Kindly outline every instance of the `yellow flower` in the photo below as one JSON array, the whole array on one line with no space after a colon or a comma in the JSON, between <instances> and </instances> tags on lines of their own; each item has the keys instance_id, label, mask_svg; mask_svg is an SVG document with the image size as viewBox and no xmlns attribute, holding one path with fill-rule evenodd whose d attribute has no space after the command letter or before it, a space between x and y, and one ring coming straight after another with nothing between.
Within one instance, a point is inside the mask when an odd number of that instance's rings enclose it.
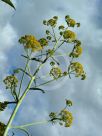
<instances>
[{"instance_id":1,"label":"yellow flower","mask_svg":"<svg viewBox=\"0 0 102 136\"><path fill-rule=\"evenodd\" d=\"M76 36L76 35L73 31L69 30L67 30L63 32L63 37L64 39L68 39L75 40Z\"/></svg>"},{"instance_id":2,"label":"yellow flower","mask_svg":"<svg viewBox=\"0 0 102 136\"><path fill-rule=\"evenodd\" d=\"M82 47L79 45L81 44L77 44L74 48L73 52L70 53L69 56L75 58L79 57L82 53Z\"/></svg>"},{"instance_id":3,"label":"yellow flower","mask_svg":"<svg viewBox=\"0 0 102 136\"><path fill-rule=\"evenodd\" d=\"M60 77L62 73L62 70L58 67L53 67L50 72L50 75L53 76L54 79L56 79Z\"/></svg>"},{"instance_id":4,"label":"yellow flower","mask_svg":"<svg viewBox=\"0 0 102 136\"><path fill-rule=\"evenodd\" d=\"M51 25L49 26L55 27L57 22L56 23L57 20L53 18L53 19L48 20L47 25Z\"/></svg>"},{"instance_id":5,"label":"yellow flower","mask_svg":"<svg viewBox=\"0 0 102 136\"><path fill-rule=\"evenodd\" d=\"M74 27L76 25L76 21L75 20L70 18L68 21L68 25L71 27Z\"/></svg>"},{"instance_id":6,"label":"yellow flower","mask_svg":"<svg viewBox=\"0 0 102 136\"><path fill-rule=\"evenodd\" d=\"M61 120L65 123L65 127L70 127L72 125L73 119L72 113L65 109L61 111Z\"/></svg>"},{"instance_id":7,"label":"yellow flower","mask_svg":"<svg viewBox=\"0 0 102 136\"><path fill-rule=\"evenodd\" d=\"M13 75L9 75L11 76L7 76L3 81L6 86L6 89L9 89L17 87L18 81L18 79Z\"/></svg>"},{"instance_id":8,"label":"yellow flower","mask_svg":"<svg viewBox=\"0 0 102 136\"><path fill-rule=\"evenodd\" d=\"M71 67L70 67L72 71L74 71L76 73L76 77L77 77L81 76L83 81L85 78L85 74L82 64L81 64L78 62L73 62L72 64L71 62Z\"/></svg>"},{"instance_id":9,"label":"yellow flower","mask_svg":"<svg viewBox=\"0 0 102 136\"><path fill-rule=\"evenodd\" d=\"M37 51L42 50L42 47L36 38L32 35L24 35L26 36L22 36L19 40L20 44L23 44L24 46L24 48L29 49L33 50L31 51L33 52Z\"/></svg>"},{"instance_id":10,"label":"yellow flower","mask_svg":"<svg viewBox=\"0 0 102 136\"><path fill-rule=\"evenodd\" d=\"M76 21L74 19L70 18L71 17L67 15L65 18L66 21L69 27L74 27L76 25Z\"/></svg>"}]
</instances>

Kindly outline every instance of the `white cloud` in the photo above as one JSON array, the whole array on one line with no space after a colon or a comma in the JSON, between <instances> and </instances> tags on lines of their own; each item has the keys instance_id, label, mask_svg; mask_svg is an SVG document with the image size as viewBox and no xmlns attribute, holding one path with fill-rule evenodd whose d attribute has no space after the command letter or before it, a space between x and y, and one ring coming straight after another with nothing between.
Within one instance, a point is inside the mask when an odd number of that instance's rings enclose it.
<instances>
[{"instance_id":1,"label":"white cloud","mask_svg":"<svg viewBox=\"0 0 102 136\"><path fill-rule=\"evenodd\" d=\"M43 27L40 27L42 19L51 18L54 14L64 18L60 21L63 22L65 15L68 14L70 15L78 21L81 22L81 27L77 30L79 39L81 39L84 45L84 52L82 57L80 60L85 66L87 77L86 81L81 81L76 79L68 80L68 83L65 83L65 86L62 86L56 90L49 90L44 96L36 94L37 95L32 96L32 94L24 101L29 102L28 106L25 102L21 107L22 109L18 115L17 119L28 121L28 119L32 120L36 117L36 119L40 118L47 117L47 113L50 111L58 110L63 107L65 98L71 98L74 103L72 109L71 109L74 115L75 119L72 127L67 129L61 128L57 126L51 127L37 127L37 129L33 127L32 133L35 134L37 133L37 136L42 134L42 136L48 135L55 136L59 135L63 136L68 135L75 136L76 134L80 136L85 136L96 135L101 136L102 134L99 124L102 125L102 122L100 121L102 112L99 106L102 104L101 97L102 96L101 91L101 79L102 81L101 74L101 65L96 65L97 61L101 64L100 58L102 57L100 52L101 48L101 37L102 33L94 24L93 20L91 20L96 11L96 0L92 1L84 0L85 1L79 0L75 1L75 0L70 1L66 0L64 2L60 0L59 1L47 0L40 1L36 0L21 0L23 1L18 0L16 6L17 4L17 10L12 18L8 15L13 13L5 11L7 15L7 20L5 19L1 20L3 28L1 26L1 32L0 36L2 40L0 44L2 44L1 50L2 56L0 60L2 64L2 73L4 73L3 69L5 69L5 67L8 63L7 59L6 52L11 51L12 47L14 46L14 42L16 38L15 28L19 34L19 35L23 34L32 33L35 35L39 36L43 35L41 31L42 31ZM5 24L4 22L8 20L11 19L12 26L9 22ZM41 112L42 109L42 116L37 116L35 114L37 114ZM28 108L30 112L26 112ZM90 129L95 129L91 132ZM24 116L23 112L27 114ZM34 114L35 115L35 116L30 116ZM29 109L29 104L31 107ZM3 15L4 18L6 15ZM97 119L94 118L97 116ZM29 117L27 120L27 116ZM46 132L45 129L42 128L46 128ZM3 39L8 39L6 40Z\"/></svg>"}]
</instances>

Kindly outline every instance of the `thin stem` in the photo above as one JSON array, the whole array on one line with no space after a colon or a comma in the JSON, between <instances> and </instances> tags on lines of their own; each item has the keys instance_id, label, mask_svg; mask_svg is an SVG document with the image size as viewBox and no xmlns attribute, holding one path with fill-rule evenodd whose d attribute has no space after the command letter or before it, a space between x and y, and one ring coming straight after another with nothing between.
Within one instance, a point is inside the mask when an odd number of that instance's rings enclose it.
<instances>
[{"instance_id":1,"label":"thin stem","mask_svg":"<svg viewBox=\"0 0 102 136\"><path fill-rule=\"evenodd\" d=\"M35 87L38 87L44 85L45 85L52 82L56 80L57 79L53 79L51 80L50 80L39 85ZM64 77L62 76L58 78L58 79Z\"/></svg>"},{"instance_id":2,"label":"thin stem","mask_svg":"<svg viewBox=\"0 0 102 136\"><path fill-rule=\"evenodd\" d=\"M11 128L23 128L32 126L37 125L48 123L49 123L49 120L43 120L45 121L41 121L29 123L24 125L16 126L11 126Z\"/></svg>"},{"instance_id":3,"label":"thin stem","mask_svg":"<svg viewBox=\"0 0 102 136\"><path fill-rule=\"evenodd\" d=\"M58 64L56 65L60 65L58 61L53 57L50 57Z\"/></svg>"},{"instance_id":4,"label":"thin stem","mask_svg":"<svg viewBox=\"0 0 102 136\"><path fill-rule=\"evenodd\" d=\"M55 51L63 45L64 41L55 49Z\"/></svg>"},{"instance_id":5,"label":"thin stem","mask_svg":"<svg viewBox=\"0 0 102 136\"><path fill-rule=\"evenodd\" d=\"M49 83L55 81L55 79L51 79L53 80L50 80L41 84L40 84L37 86L35 87L37 87L48 84Z\"/></svg>"},{"instance_id":6,"label":"thin stem","mask_svg":"<svg viewBox=\"0 0 102 136\"><path fill-rule=\"evenodd\" d=\"M25 66L23 74L21 80L19 90L18 94L18 98L19 98L21 89L22 84L26 70L29 62L29 57L27 60L26 66Z\"/></svg>"},{"instance_id":7,"label":"thin stem","mask_svg":"<svg viewBox=\"0 0 102 136\"><path fill-rule=\"evenodd\" d=\"M54 29L52 26L52 30L54 37L56 43L57 40Z\"/></svg>"},{"instance_id":8,"label":"thin stem","mask_svg":"<svg viewBox=\"0 0 102 136\"><path fill-rule=\"evenodd\" d=\"M19 68L20 71L24 73L30 77L32 77L30 73L29 75L30 71L29 72L28 74L25 70L24 70L21 68ZM27 67L28 69L28 64Z\"/></svg>"}]
</instances>

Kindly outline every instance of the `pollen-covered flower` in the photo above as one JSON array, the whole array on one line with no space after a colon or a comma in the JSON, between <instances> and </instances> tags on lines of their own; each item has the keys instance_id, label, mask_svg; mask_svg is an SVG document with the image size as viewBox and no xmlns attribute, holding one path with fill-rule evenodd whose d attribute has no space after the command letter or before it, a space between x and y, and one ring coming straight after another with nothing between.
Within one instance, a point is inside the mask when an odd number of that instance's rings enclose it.
<instances>
[{"instance_id":1,"label":"pollen-covered flower","mask_svg":"<svg viewBox=\"0 0 102 136\"><path fill-rule=\"evenodd\" d=\"M0 122L0 136L3 136L4 132L5 132L6 126L4 123Z\"/></svg>"},{"instance_id":2,"label":"pollen-covered flower","mask_svg":"<svg viewBox=\"0 0 102 136\"><path fill-rule=\"evenodd\" d=\"M76 21L75 20L70 18L68 21L68 25L71 27L74 27L76 25Z\"/></svg>"},{"instance_id":3,"label":"pollen-covered flower","mask_svg":"<svg viewBox=\"0 0 102 136\"><path fill-rule=\"evenodd\" d=\"M85 74L82 64L81 64L78 62L72 62L71 65L71 67L70 67L73 72L75 72L76 76L77 77L82 76L80 77L84 77ZM82 80L83 80L83 79L82 78Z\"/></svg>"},{"instance_id":4,"label":"pollen-covered flower","mask_svg":"<svg viewBox=\"0 0 102 136\"><path fill-rule=\"evenodd\" d=\"M24 35L26 36L22 36L19 40L19 43L24 45L24 48L29 49L31 49L33 53L34 52L37 51L42 50L42 47L36 38L32 35Z\"/></svg>"},{"instance_id":5,"label":"pollen-covered flower","mask_svg":"<svg viewBox=\"0 0 102 136\"><path fill-rule=\"evenodd\" d=\"M42 47L43 47L48 45L48 41L44 38L41 38L40 40L39 38L39 42Z\"/></svg>"},{"instance_id":6,"label":"pollen-covered flower","mask_svg":"<svg viewBox=\"0 0 102 136\"><path fill-rule=\"evenodd\" d=\"M50 18L47 22L47 25L50 26L55 27L57 23L57 19L53 18L51 20Z\"/></svg>"},{"instance_id":7,"label":"pollen-covered flower","mask_svg":"<svg viewBox=\"0 0 102 136\"><path fill-rule=\"evenodd\" d=\"M69 30L67 30L63 32L63 38L67 40L70 39L71 40L75 40L76 36L76 35L73 31Z\"/></svg>"},{"instance_id":8,"label":"pollen-covered flower","mask_svg":"<svg viewBox=\"0 0 102 136\"><path fill-rule=\"evenodd\" d=\"M50 71L50 75L55 79L59 78L62 74L62 70L58 67L53 67Z\"/></svg>"},{"instance_id":9,"label":"pollen-covered flower","mask_svg":"<svg viewBox=\"0 0 102 136\"><path fill-rule=\"evenodd\" d=\"M82 48L80 44L77 44L74 48L74 50L68 55L71 57L75 58L79 57L82 53Z\"/></svg>"},{"instance_id":10,"label":"pollen-covered flower","mask_svg":"<svg viewBox=\"0 0 102 136\"><path fill-rule=\"evenodd\" d=\"M69 27L73 27L77 24L75 20L71 18L69 17L71 16L67 16L66 15L65 20L67 23Z\"/></svg>"},{"instance_id":11,"label":"pollen-covered flower","mask_svg":"<svg viewBox=\"0 0 102 136\"><path fill-rule=\"evenodd\" d=\"M16 86L17 88L18 80L16 77L17 76L11 75L9 76L7 76L3 81L6 86L6 89L12 89L10 88L14 89Z\"/></svg>"},{"instance_id":12,"label":"pollen-covered flower","mask_svg":"<svg viewBox=\"0 0 102 136\"><path fill-rule=\"evenodd\" d=\"M65 128L66 127L70 127L72 125L73 119L72 113L65 109L63 110L62 110L60 114L61 118L61 121L65 122L64 123Z\"/></svg>"}]
</instances>

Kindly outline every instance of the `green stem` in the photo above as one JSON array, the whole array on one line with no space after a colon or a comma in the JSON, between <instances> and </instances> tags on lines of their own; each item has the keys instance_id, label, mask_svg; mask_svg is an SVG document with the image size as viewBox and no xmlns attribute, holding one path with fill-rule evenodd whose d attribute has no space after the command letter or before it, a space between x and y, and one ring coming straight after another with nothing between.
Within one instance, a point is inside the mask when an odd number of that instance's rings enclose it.
<instances>
[{"instance_id":1,"label":"green stem","mask_svg":"<svg viewBox=\"0 0 102 136\"><path fill-rule=\"evenodd\" d=\"M54 37L56 43L57 41L57 40L54 29L52 26L52 30Z\"/></svg>"},{"instance_id":2,"label":"green stem","mask_svg":"<svg viewBox=\"0 0 102 136\"><path fill-rule=\"evenodd\" d=\"M4 136L7 136L9 129L14 118L22 102L26 95L29 90L32 83L35 78L35 76L33 76L29 82L27 88L26 87L25 91L19 100L15 108L14 109L14 110L7 124L5 131Z\"/></svg>"},{"instance_id":3,"label":"green stem","mask_svg":"<svg viewBox=\"0 0 102 136\"><path fill-rule=\"evenodd\" d=\"M47 85L47 84L52 82L57 80L55 79L51 79L53 80L50 80L41 84L35 87L43 86L41 85ZM60 78L65 77L63 76L62 76L57 79L58 80Z\"/></svg>"},{"instance_id":4,"label":"green stem","mask_svg":"<svg viewBox=\"0 0 102 136\"><path fill-rule=\"evenodd\" d=\"M16 126L11 126L11 128L23 128L32 126L37 125L48 123L50 121L44 120L46 121L41 121L29 123L24 125Z\"/></svg>"}]
</instances>

